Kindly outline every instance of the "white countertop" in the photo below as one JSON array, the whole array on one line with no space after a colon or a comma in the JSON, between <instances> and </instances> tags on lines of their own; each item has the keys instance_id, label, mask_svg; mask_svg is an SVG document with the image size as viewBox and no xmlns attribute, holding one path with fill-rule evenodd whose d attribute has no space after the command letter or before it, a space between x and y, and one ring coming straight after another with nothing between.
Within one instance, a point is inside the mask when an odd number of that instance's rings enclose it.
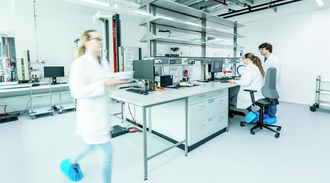
<instances>
[{"instance_id":1,"label":"white countertop","mask_svg":"<svg viewBox=\"0 0 330 183\"><path fill-rule=\"evenodd\" d=\"M144 95L130 92L127 92L126 89L121 89L112 91L110 97L122 101L136 105L141 106L148 106L161 103L179 99L183 99L183 98L213 91L222 89L226 89L237 86L237 84L226 83L214 82L209 83L197 82L199 86L180 88L181 89L168 88L164 91L150 91L148 95ZM0 87L0 98L5 97L10 97L26 95L30 95L30 87L31 83L29 84L20 84ZM49 86L45 85L34 87L33 86L33 90L38 90L39 93L45 92L49 92ZM52 89L52 92L58 92L60 85L51 85ZM69 88L69 84L62 84L63 91L67 91Z\"/></svg>"},{"instance_id":2,"label":"white countertop","mask_svg":"<svg viewBox=\"0 0 330 183\"><path fill-rule=\"evenodd\" d=\"M121 101L133 104L139 106L143 107L170 101L179 99L183 99L183 98L200 94L218 90L222 89L226 89L237 86L237 84L225 83L215 82L211 82L213 83L195 83L201 85L199 86L191 87L187 87L182 89L164 88L167 90L163 91L155 91L151 92L150 91L148 95L136 94L138 93L127 92L126 89L122 89L114 91L111 92L111 98Z\"/></svg>"}]
</instances>

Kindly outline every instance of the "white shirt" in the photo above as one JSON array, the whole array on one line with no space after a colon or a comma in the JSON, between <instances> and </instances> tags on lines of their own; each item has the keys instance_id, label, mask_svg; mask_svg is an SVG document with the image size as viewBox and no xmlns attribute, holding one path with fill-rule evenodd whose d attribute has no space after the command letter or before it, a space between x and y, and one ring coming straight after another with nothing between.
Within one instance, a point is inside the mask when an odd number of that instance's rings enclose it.
<instances>
[{"instance_id":1,"label":"white shirt","mask_svg":"<svg viewBox=\"0 0 330 183\"><path fill-rule=\"evenodd\" d=\"M240 87L237 100L237 108L245 109L252 105L252 101L251 99L250 92L244 91L244 89L249 89L258 91L254 93L255 101L264 97L261 92L261 88L262 88L264 84L264 80L262 75L259 69L255 64L251 63L245 67L244 73L242 73L241 80L237 80L236 83L241 86Z\"/></svg>"}]
</instances>

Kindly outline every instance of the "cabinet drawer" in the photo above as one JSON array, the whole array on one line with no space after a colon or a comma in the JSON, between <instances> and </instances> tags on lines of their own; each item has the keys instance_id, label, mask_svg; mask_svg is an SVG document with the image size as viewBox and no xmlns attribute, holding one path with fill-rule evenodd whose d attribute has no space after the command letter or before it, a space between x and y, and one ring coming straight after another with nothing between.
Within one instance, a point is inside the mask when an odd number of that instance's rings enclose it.
<instances>
[{"instance_id":1,"label":"cabinet drawer","mask_svg":"<svg viewBox=\"0 0 330 183\"><path fill-rule=\"evenodd\" d=\"M217 132L228 126L228 113L226 112L224 113L222 113L213 117L212 120L212 124L211 122L212 126L211 131L212 134Z\"/></svg>"},{"instance_id":2,"label":"cabinet drawer","mask_svg":"<svg viewBox=\"0 0 330 183\"><path fill-rule=\"evenodd\" d=\"M208 119L201 121L195 124L190 126L189 133L189 137L188 144L189 146L192 145L210 135L211 127L211 125Z\"/></svg>"},{"instance_id":3,"label":"cabinet drawer","mask_svg":"<svg viewBox=\"0 0 330 183\"><path fill-rule=\"evenodd\" d=\"M224 95L226 96L222 96L220 97L214 98L214 102L212 104L212 116L214 116L224 112L227 112L228 110L228 95Z\"/></svg>"},{"instance_id":4,"label":"cabinet drawer","mask_svg":"<svg viewBox=\"0 0 330 183\"><path fill-rule=\"evenodd\" d=\"M228 95L228 89L220 89L222 90L217 90L212 92L209 94L211 98L212 97L218 97L224 95Z\"/></svg>"},{"instance_id":5,"label":"cabinet drawer","mask_svg":"<svg viewBox=\"0 0 330 183\"><path fill-rule=\"evenodd\" d=\"M210 92L206 93L205 93L197 95L192 96L188 98L188 100L189 106L191 104L200 102L204 100L208 100L210 96Z\"/></svg>"},{"instance_id":6,"label":"cabinet drawer","mask_svg":"<svg viewBox=\"0 0 330 183\"><path fill-rule=\"evenodd\" d=\"M193 105L190 105L188 109L189 113L189 125L191 125L201 121L205 119L207 119L211 117L212 116L212 112L211 107L212 105L209 104L208 101L204 101Z\"/></svg>"}]
</instances>

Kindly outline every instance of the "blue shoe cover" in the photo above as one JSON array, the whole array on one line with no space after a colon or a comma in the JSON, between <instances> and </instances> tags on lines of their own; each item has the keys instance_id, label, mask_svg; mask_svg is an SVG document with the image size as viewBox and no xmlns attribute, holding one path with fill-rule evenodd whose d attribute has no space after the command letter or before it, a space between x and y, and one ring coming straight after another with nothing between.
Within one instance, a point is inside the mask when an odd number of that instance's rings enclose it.
<instances>
[{"instance_id":1,"label":"blue shoe cover","mask_svg":"<svg viewBox=\"0 0 330 183\"><path fill-rule=\"evenodd\" d=\"M256 117L257 117L255 113L251 112L249 114L245 116L246 120L246 123L249 123L253 121L253 119L254 121Z\"/></svg>"},{"instance_id":2,"label":"blue shoe cover","mask_svg":"<svg viewBox=\"0 0 330 183\"><path fill-rule=\"evenodd\" d=\"M273 124L277 122L277 118L271 117L270 117L266 119L265 122L265 123L269 124Z\"/></svg>"},{"instance_id":3,"label":"blue shoe cover","mask_svg":"<svg viewBox=\"0 0 330 183\"><path fill-rule=\"evenodd\" d=\"M64 173L70 180L75 182L80 181L83 177L83 175L79 165L77 164L78 165L73 165L68 161L71 159L64 159L61 163L61 169Z\"/></svg>"},{"instance_id":4,"label":"blue shoe cover","mask_svg":"<svg viewBox=\"0 0 330 183\"><path fill-rule=\"evenodd\" d=\"M269 118L269 115L264 113L263 116L264 121L265 120Z\"/></svg>"},{"instance_id":5,"label":"blue shoe cover","mask_svg":"<svg viewBox=\"0 0 330 183\"><path fill-rule=\"evenodd\" d=\"M257 123L259 119L259 113L257 112L253 112L256 114L256 118L250 122L254 123Z\"/></svg>"}]
</instances>

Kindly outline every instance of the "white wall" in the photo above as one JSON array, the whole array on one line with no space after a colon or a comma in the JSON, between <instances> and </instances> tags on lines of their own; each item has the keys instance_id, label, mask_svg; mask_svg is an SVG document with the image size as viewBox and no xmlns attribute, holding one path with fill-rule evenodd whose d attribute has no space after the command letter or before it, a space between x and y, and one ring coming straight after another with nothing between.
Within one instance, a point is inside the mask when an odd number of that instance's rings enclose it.
<instances>
[{"instance_id":1,"label":"white wall","mask_svg":"<svg viewBox=\"0 0 330 183\"><path fill-rule=\"evenodd\" d=\"M282 63L282 90L281 101L312 105L314 103L316 75L320 75L326 78L330 78L330 71L329 73L330 63L327 54L330 50L330 26L329 22L330 16L330 1L322 1L326 4L320 8L314 0L310 0L279 7L277 14L272 10L267 10L230 18L233 20L246 25L246 27L238 29L238 33L246 36L246 38L237 40L239 44L245 46L244 53L252 52L258 56L261 56L258 50L258 46L266 41L273 45L273 53L279 57Z\"/></svg>"}]
</instances>

